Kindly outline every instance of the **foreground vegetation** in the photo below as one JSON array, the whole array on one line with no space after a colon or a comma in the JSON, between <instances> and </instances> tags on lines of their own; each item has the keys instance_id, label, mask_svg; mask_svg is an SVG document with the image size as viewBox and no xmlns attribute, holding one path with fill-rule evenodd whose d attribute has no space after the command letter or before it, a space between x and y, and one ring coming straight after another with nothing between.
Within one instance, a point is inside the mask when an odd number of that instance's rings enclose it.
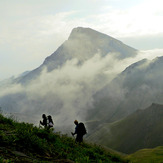
<instances>
[{"instance_id":1,"label":"foreground vegetation","mask_svg":"<svg viewBox=\"0 0 163 163\"><path fill-rule=\"evenodd\" d=\"M80 144L76 144L73 138L71 138L65 135L61 135L60 133L55 133L52 131L50 131L33 126L33 124L23 123L19 123L11 118L7 118L0 114L0 162L58 162L74 162L78 163L83 162L83 163L90 162L96 162L100 163L107 162L107 163L111 162L129 162L123 158L119 155L105 150L102 147L85 143Z\"/></svg>"}]
</instances>

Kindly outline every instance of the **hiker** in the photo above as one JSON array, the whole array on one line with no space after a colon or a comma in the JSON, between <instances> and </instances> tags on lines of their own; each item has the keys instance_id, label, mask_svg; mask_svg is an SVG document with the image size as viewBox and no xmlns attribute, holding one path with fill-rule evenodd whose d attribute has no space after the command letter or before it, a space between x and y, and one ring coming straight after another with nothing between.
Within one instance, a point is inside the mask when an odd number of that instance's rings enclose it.
<instances>
[{"instance_id":1,"label":"hiker","mask_svg":"<svg viewBox=\"0 0 163 163\"><path fill-rule=\"evenodd\" d=\"M42 115L43 121L40 121L40 124L44 126L45 129L47 126L47 118L45 114Z\"/></svg>"},{"instance_id":2,"label":"hiker","mask_svg":"<svg viewBox=\"0 0 163 163\"><path fill-rule=\"evenodd\" d=\"M48 129L52 128L54 124L51 116L49 114L48 119Z\"/></svg>"},{"instance_id":3,"label":"hiker","mask_svg":"<svg viewBox=\"0 0 163 163\"><path fill-rule=\"evenodd\" d=\"M76 125L74 134L73 132L70 133L74 136L76 134L77 134L76 139L75 141L80 143L83 142L83 137L86 133L86 130L84 125L81 121L79 124L77 120L75 120L74 123Z\"/></svg>"}]
</instances>

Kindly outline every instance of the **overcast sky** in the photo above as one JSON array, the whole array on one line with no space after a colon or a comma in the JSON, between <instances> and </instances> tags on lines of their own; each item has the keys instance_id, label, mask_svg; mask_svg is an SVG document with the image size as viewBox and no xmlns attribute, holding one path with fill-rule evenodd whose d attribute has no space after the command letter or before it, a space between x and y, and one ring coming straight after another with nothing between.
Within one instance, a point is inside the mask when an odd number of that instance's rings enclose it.
<instances>
[{"instance_id":1,"label":"overcast sky","mask_svg":"<svg viewBox=\"0 0 163 163\"><path fill-rule=\"evenodd\" d=\"M85 27L89 27L98 31L109 35L120 40L126 44L140 50L163 49L163 7L163 0L58 0L0 0L0 74L0 80L10 77L10 76L19 74L27 70L31 70L39 66L47 56L51 55L68 37L72 29L79 26Z\"/></svg>"}]
</instances>

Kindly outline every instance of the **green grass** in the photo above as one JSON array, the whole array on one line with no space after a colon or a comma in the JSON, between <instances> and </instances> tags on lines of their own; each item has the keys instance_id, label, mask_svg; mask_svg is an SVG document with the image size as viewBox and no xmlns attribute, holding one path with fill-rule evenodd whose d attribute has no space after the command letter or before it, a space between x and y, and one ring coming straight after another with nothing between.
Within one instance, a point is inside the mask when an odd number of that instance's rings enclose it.
<instances>
[{"instance_id":1,"label":"green grass","mask_svg":"<svg viewBox=\"0 0 163 163\"><path fill-rule=\"evenodd\" d=\"M163 141L163 110L163 105L156 104L152 104L151 106L143 110L139 110L120 120L112 123L105 123L100 126L92 135L88 136L87 140L90 141L95 142L99 144L104 145L115 150L117 150L123 153L130 154L135 152L138 150L145 148L153 148L162 145Z\"/></svg>"},{"instance_id":2,"label":"green grass","mask_svg":"<svg viewBox=\"0 0 163 163\"><path fill-rule=\"evenodd\" d=\"M12 162L55 162L59 161L64 162L66 160L72 161L78 163L83 163L96 162L101 163L105 162L108 163L128 162L126 159L122 158L122 156L111 152L106 150L99 146L86 143L79 144L75 143L74 139L69 137L66 135L62 135L59 133L54 133L51 129L50 131L33 126L33 124L25 123L19 123L11 118L7 118L0 114L0 162L7 162L5 163Z\"/></svg>"},{"instance_id":3,"label":"green grass","mask_svg":"<svg viewBox=\"0 0 163 163\"><path fill-rule=\"evenodd\" d=\"M136 152L126 157L129 159L134 163L163 163L163 146L161 146L151 149L143 149Z\"/></svg>"}]
</instances>

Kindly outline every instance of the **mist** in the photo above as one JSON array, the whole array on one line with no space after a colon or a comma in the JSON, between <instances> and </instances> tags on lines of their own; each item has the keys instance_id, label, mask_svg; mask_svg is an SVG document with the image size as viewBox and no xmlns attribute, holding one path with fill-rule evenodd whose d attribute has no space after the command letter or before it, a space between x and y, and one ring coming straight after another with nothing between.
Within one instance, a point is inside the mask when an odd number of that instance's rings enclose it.
<instances>
[{"instance_id":1,"label":"mist","mask_svg":"<svg viewBox=\"0 0 163 163\"><path fill-rule=\"evenodd\" d=\"M79 63L78 59L68 60L63 66L48 72L45 67L41 74L37 79L31 81L28 85L24 86L20 84L15 84L10 85L5 88L1 87L0 94L0 101L3 109L16 115L19 115L18 119L22 120L20 114L23 114L23 121L30 121L38 125L40 119L42 114L44 113L48 115L51 114L53 118L55 125L63 130L63 126L72 126L74 120L77 119L80 121L84 121L86 115L89 108L92 108L93 99L93 95L105 85L113 79L117 73L114 69L114 66L118 60L110 55L103 57L99 54L95 54L94 57L90 58L81 65L77 64ZM9 102L12 107L7 107ZM29 115L25 119L24 115Z\"/></svg>"},{"instance_id":2,"label":"mist","mask_svg":"<svg viewBox=\"0 0 163 163\"><path fill-rule=\"evenodd\" d=\"M40 76L26 85L16 84L12 84L5 87L0 87L0 103L3 110L15 115L18 120L33 123L38 126L41 119L42 114L51 115L53 118L55 129L57 131L61 131L66 133L73 129L73 122L76 118L79 121L85 121L88 113L92 109L94 109L94 105L95 101L94 95L99 91L106 86L120 73L129 65L144 58L146 53L143 52L132 58L128 58L121 60L117 59L118 54L110 53L104 57L99 53L97 53L91 58L83 62L83 64L79 64L80 61L76 58L71 59L66 61L63 65L49 72L46 68L41 72ZM123 100L125 93L123 88L115 86L111 89L109 94L114 98ZM157 50L157 54L152 50L150 57L154 58L154 56L160 54L161 52Z\"/></svg>"}]
</instances>

